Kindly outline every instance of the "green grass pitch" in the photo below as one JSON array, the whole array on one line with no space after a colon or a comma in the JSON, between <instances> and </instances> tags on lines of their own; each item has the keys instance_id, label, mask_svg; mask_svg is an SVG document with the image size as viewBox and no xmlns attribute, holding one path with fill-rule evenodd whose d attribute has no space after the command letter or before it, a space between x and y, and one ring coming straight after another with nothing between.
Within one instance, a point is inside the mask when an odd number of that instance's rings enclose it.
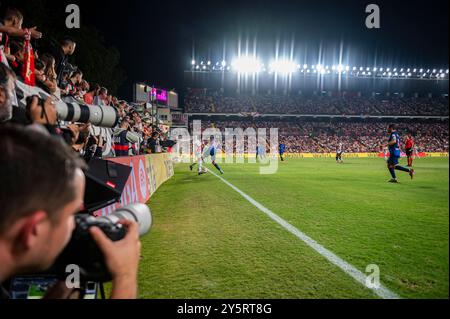
<instances>
[{"instance_id":1,"label":"green grass pitch","mask_svg":"<svg viewBox=\"0 0 450 319\"><path fill-rule=\"evenodd\" d=\"M416 177L412 182L406 173L398 172L400 184L386 183L390 177L382 159L347 159L344 164L336 164L333 159L289 159L279 165L278 173L271 175L260 175L256 164L222 164L225 179L331 251L363 272L369 264L379 265L382 284L403 298L449 298L449 282L449 162L448 158L428 158L415 160ZM187 164L176 164L175 176L161 187L149 202L154 217L152 231L142 238L142 257L139 276L139 293L141 298L377 298L371 291L364 287L265 215L228 186L210 173L201 176L189 171ZM210 164L207 169L215 170Z\"/></svg>"}]
</instances>

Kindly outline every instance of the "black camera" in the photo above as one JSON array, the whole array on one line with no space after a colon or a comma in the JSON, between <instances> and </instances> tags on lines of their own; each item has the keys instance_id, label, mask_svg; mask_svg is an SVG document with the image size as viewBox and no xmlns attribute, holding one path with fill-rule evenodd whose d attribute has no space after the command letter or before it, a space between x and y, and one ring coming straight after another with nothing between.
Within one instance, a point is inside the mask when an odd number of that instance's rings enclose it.
<instances>
[{"instance_id":1,"label":"black camera","mask_svg":"<svg viewBox=\"0 0 450 319\"><path fill-rule=\"evenodd\" d=\"M75 265L79 267L82 282L92 281L101 283L110 281L112 279L104 261L104 256L89 233L89 229L94 226L100 228L107 237L113 241L118 241L124 238L126 234L126 229L118 221L123 220L136 221L139 225L139 232L141 236L149 231L152 221L150 210L147 205L140 203L135 203L119 209L110 215L98 218L88 214L79 214L75 216L76 226L69 243L48 272L54 274L62 280L67 276L66 269L68 265Z\"/></svg>"}]
</instances>

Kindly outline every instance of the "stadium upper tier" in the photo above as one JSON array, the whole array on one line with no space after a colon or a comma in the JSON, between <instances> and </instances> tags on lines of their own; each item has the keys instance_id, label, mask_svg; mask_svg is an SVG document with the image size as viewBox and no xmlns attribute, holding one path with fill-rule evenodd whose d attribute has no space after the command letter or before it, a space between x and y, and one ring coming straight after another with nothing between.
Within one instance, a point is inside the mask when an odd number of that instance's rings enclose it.
<instances>
[{"instance_id":1,"label":"stadium upper tier","mask_svg":"<svg viewBox=\"0 0 450 319\"><path fill-rule=\"evenodd\" d=\"M219 91L205 90L188 90L184 102L186 113L231 113L235 114L242 113L277 114L302 114L325 115L376 115L421 116L449 116L448 96L432 97L402 97L397 94L386 96L377 95L373 97L361 97L356 94L352 96L348 95L342 97L313 95L309 96L297 95L225 95Z\"/></svg>"}]
</instances>

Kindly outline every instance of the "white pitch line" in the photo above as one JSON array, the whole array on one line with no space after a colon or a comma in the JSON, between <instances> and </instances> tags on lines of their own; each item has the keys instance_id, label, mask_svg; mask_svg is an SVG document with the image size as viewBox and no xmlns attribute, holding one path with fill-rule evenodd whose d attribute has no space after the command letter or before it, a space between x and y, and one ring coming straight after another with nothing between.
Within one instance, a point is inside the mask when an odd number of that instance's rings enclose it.
<instances>
[{"instance_id":1,"label":"white pitch line","mask_svg":"<svg viewBox=\"0 0 450 319\"><path fill-rule=\"evenodd\" d=\"M305 234L285 220L261 204L220 176L209 170L210 173L218 178L238 193L258 209L291 233L297 237L325 258L330 262L338 267L366 288L372 290L375 294L384 299L400 299L400 296L390 290L381 284L379 288L370 288L366 286L366 275L350 264L335 254L318 243L313 239Z\"/></svg>"}]
</instances>

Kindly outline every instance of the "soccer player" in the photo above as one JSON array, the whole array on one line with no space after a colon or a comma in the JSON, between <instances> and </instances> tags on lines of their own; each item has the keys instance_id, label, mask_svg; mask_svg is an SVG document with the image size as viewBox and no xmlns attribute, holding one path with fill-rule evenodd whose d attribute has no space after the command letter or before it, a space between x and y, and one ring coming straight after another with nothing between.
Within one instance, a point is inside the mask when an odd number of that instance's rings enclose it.
<instances>
[{"instance_id":1,"label":"soccer player","mask_svg":"<svg viewBox=\"0 0 450 319\"><path fill-rule=\"evenodd\" d=\"M407 138L405 141L405 151L407 158L408 163L407 165L408 167L412 167L413 159L413 153L414 141L411 133L408 133Z\"/></svg>"},{"instance_id":2,"label":"soccer player","mask_svg":"<svg viewBox=\"0 0 450 319\"><path fill-rule=\"evenodd\" d=\"M203 159L208 158L210 155L211 157L212 165L222 174L224 174L223 170L221 169L219 165L215 162L216 158L217 151L220 147L219 143L217 142L213 136L211 136L209 144L204 148L203 155Z\"/></svg>"},{"instance_id":3,"label":"soccer player","mask_svg":"<svg viewBox=\"0 0 450 319\"><path fill-rule=\"evenodd\" d=\"M408 173L412 180L415 173L414 169L408 169L404 167L399 165L399 160L401 152L400 151L400 137L396 129L396 124L390 124L387 129L389 134L390 134L387 146L389 150L389 157L387 162L387 166L392 178L389 182L392 183L398 183L396 175L395 170L403 171Z\"/></svg>"},{"instance_id":4,"label":"soccer player","mask_svg":"<svg viewBox=\"0 0 450 319\"><path fill-rule=\"evenodd\" d=\"M207 170L203 168L202 163L203 165L202 150L202 142L198 140L196 140L194 144L194 155L196 159L197 163L194 162L194 163L189 166L190 170L192 171L194 166L197 164L198 164L198 175L206 174Z\"/></svg>"},{"instance_id":5,"label":"soccer player","mask_svg":"<svg viewBox=\"0 0 450 319\"><path fill-rule=\"evenodd\" d=\"M342 157L343 151L343 144L341 143L339 143L338 148L336 152L336 162L339 163L343 163Z\"/></svg>"},{"instance_id":6,"label":"soccer player","mask_svg":"<svg viewBox=\"0 0 450 319\"><path fill-rule=\"evenodd\" d=\"M281 161L285 161L284 160L283 156L285 152L285 144L281 143L279 145L279 154Z\"/></svg>"}]
</instances>

